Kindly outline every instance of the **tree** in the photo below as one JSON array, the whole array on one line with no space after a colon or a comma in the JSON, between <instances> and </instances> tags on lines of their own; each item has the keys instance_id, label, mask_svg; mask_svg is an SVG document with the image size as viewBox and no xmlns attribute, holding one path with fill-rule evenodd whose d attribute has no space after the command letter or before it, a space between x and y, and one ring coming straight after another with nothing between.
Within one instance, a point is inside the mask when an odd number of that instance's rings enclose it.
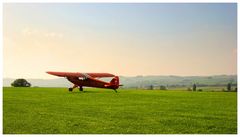
<instances>
[{"instance_id":1,"label":"tree","mask_svg":"<svg viewBox=\"0 0 240 137\"><path fill-rule=\"evenodd\" d=\"M231 83L228 83L227 86L227 91L231 91Z\"/></svg>"},{"instance_id":2,"label":"tree","mask_svg":"<svg viewBox=\"0 0 240 137\"><path fill-rule=\"evenodd\" d=\"M31 85L27 80L23 79L16 79L12 84L11 82L11 86L16 87L30 87Z\"/></svg>"},{"instance_id":3,"label":"tree","mask_svg":"<svg viewBox=\"0 0 240 137\"><path fill-rule=\"evenodd\" d=\"M193 84L193 91L196 91L197 86L195 85L197 84Z\"/></svg>"},{"instance_id":4,"label":"tree","mask_svg":"<svg viewBox=\"0 0 240 137\"><path fill-rule=\"evenodd\" d=\"M153 85L150 85L149 88L151 90L153 90L154 86L153 88Z\"/></svg>"}]
</instances>

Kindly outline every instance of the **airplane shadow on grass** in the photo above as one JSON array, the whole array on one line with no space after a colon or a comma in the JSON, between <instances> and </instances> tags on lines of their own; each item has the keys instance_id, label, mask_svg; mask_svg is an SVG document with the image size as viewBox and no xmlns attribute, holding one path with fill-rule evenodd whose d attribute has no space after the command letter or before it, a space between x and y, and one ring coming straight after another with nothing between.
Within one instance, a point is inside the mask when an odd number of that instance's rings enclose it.
<instances>
[{"instance_id":1,"label":"airplane shadow on grass","mask_svg":"<svg viewBox=\"0 0 240 137\"><path fill-rule=\"evenodd\" d=\"M96 90L87 90L83 91L73 91L68 93L75 94L90 94L88 93L92 94L90 93L97 93L95 94L100 93L115 93L116 95L116 92L112 90L104 90L106 91L98 90L100 91ZM117 91L117 93L118 93L118 92Z\"/></svg>"}]
</instances>

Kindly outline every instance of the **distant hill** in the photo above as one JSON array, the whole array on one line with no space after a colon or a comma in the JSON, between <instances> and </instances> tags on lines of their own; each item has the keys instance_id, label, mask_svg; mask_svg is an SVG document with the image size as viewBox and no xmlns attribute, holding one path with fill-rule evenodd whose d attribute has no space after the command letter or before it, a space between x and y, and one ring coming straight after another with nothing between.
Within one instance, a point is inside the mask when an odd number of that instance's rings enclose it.
<instances>
[{"instance_id":1,"label":"distant hill","mask_svg":"<svg viewBox=\"0 0 240 137\"><path fill-rule=\"evenodd\" d=\"M192 85L195 83L199 85L205 86L207 85L212 86L221 85L225 85L230 82L232 82L232 84L237 84L237 75L218 75L214 76L145 76L127 77L120 77L121 82L122 84L127 86L128 87L143 87L151 85L156 86L164 85L167 86L177 86L175 87L181 86L185 86Z\"/></svg>"},{"instance_id":2,"label":"distant hill","mask_svg":"<svg viewBox=\"0 0 240 137\"><path fill-rule=\"evenodd\" d=\"M59 78L55 79L27 79L27 82L28 80L31 84L33 88L35 86L42 87L70 87L72 86L71 81L70 83L67 79L63 78ZM7 87L11 86L11 83L16 79L8 78L4 78L3 81L3 86Z\"/></svg>"},{"instance_id":3,"label":"distant hill","mask_svg":"<svg viewBox=\"0 0 240 137\"><path fill-rule=\"evenodd\" d=\"M158 86L162 85L169 86L181 86L185 85L186 86L194 84L192 83L196 83L199 85L207 85L211 86L220 85L225 85L230 82L234 83L232 84L237 84L237 75L217 75L215 76L142 76L130 77L120 76L120 83L124 85L125 88L134 87L140 87L138 88L145 87L151 85ZM70 87L73 85L67 79L63 78L58 78L56 79L26 79L33 85L31 86L46 87ZM3 81L3 86L10 86L14 79L8 78L4 78ZM112 79L106 78L108 79L101 79L105 81L109 81Z\"/></svg>"}]
</instances>

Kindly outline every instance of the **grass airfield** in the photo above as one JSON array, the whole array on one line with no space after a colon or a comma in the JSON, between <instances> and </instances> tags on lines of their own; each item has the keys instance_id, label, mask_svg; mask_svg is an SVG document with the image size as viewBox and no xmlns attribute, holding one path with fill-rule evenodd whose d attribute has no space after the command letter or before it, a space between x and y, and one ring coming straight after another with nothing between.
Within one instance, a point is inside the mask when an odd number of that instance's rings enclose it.
<instances>
[{"instance_id":1,"label":"grass airfield","mask_svg":"<svg viewBox=\"0 0 240 137\"><path fill-rule=\"evenodd\" d=\"M142 90L134 90L120 89L116 94L113 90L101 89L85 88L85 93L81 92L76 89L71 93L65 88L13 88L3 87L3 133L6 134L237 134L237 92L202 92L180 91Z\"/></svg>"}]
</instances>

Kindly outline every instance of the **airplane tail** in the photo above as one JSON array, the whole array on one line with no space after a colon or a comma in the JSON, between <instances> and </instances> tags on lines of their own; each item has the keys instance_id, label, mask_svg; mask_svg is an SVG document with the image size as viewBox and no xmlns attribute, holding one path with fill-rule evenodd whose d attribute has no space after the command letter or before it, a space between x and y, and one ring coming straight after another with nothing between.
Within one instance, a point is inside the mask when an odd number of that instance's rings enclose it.
<instances>
[{"instance_id":1,"label":"airplane tail","mask_svg":"<svg viewBox=\"0 0 240 137\"><path fill-rule=\"evenodd\" d=\"M122 86L124 85L119 85L119 77L117 76L115 76L110 82L111 87L113 87L113 89L118 89L120 87L118 86Z\"/></svg>"},{"instance_id":2,"label":"airplane tail","mask_svg":"<svg viewBox=\"0 0 240 137\"><path fill-rule=\"evenodd\" d=\"M110 83L105 85L105 87L113 89L117 89L120 87L118 86L122 86L124 85L119 85L119 78L120 77L116 76L110 81Z\"/></svg>"},{"instance_id":3,"label":"airplane tail","mask_svg":"<svg viewBox=\"0 0 240 137\"><path fill-rule=\"evenodd\" d=\"M119 77L117 76L115 76L110 82L111 85L119 85Z\"/></svg>"}]
</instances>

